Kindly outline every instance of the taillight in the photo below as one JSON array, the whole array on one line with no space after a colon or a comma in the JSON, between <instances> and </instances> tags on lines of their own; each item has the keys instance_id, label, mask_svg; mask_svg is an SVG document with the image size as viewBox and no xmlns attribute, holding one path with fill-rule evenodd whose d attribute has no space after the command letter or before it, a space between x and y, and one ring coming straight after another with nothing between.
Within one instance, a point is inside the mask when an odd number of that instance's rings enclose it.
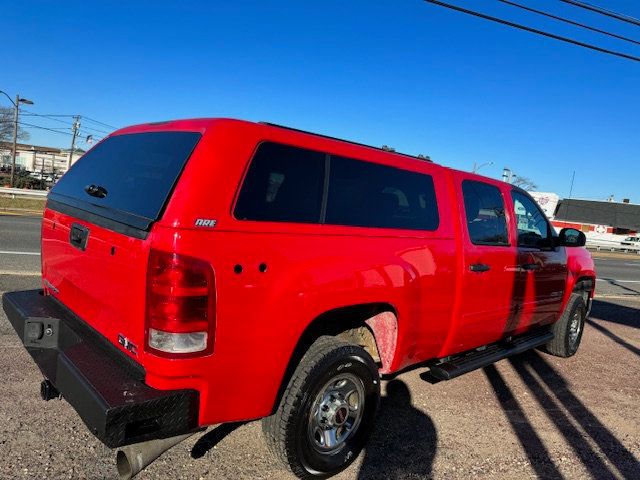
<instances>
[{"instance_id":1,"label":"taillight","mask_svg":"<svg viewBox=\"0 0 640 480\"><path fill-rule=\"evenodd\" d=\"M179 358L207 354L212 351L215 331L215 287L213 270L207 262L190 257L173 253L151 250L147 275L146 324L146 347L157 355Z\"/></svg>"}]
</instances>

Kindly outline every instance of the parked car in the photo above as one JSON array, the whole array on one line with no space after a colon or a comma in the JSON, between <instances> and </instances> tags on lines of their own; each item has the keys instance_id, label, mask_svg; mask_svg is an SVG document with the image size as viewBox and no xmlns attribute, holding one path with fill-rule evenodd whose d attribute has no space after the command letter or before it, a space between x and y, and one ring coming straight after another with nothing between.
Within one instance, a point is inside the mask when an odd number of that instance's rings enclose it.
<instances>
[{"instance_id":1,"label":"parked car","mask_svg":"<svg viewBox=\"0 0 640 480\"><path fill-rule=\"evenodd\" d=\"M640 237L638 236L629 236L624 239L621 243L622 246L633 246L640 247Z\"/></svg>"},{"instance_id":2,"label":"parked car","mask_svg":"<svg viewBox=\"0 0 640 480\"><path fill-rule=\"evenodd\" d=\"M542 211L525 191L503 182L441 166L423 159L280 126L225 119L200 119L143 124L118 130L86 153L50 191L42 225L42 289L4 294L2 303L11 323L44 375L40 391L44 400L63 395L91 431L109 447L120 448L117 458L119 473L128 479L174 443L212 424L263 418L264 437L274 454L300 478L326 477L345 469L358 456L371 431L380 399L380 378L422 364L435 379L447 380L534 347L565 358L576 354L594 293L596 273L582 232L565 228L557 235Z\"/></svg>"}]
</instances>

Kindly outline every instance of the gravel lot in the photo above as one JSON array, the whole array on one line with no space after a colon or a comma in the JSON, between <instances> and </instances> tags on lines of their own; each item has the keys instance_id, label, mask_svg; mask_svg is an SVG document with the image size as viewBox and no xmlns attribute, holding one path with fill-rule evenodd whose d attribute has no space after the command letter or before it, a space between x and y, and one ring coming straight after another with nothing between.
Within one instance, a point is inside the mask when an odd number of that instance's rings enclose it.
<instances>
[{"instance_id":1,"label":"gravel lot","mask_svg":"<svg viewBox=\"0 0 640 480\"><path fill-rule=\"evenodd\" d=\"M431 384L421 379L421 369L408 372L385 384L385 393L378 423L370 445L354 466L337 477L341 479L410 478L468 479L474 478L640 478L638 459L640 452L640 377L637 372L640 341L640 296L621 299L600 298L596 303L578 355L563 361L534 351L451 381ZM0 374L4 384L0 397L0 478L116 478L113 453L90 435L70 406L64 401L41 402L38 391L41 375L15 335L4 314L0 314ZM198 479L249 478L291 478L271 458L262 441L259 421L240 425L217 426L172 449L140 475L139 479L194 478ZM38 277L0 275L0 291L38 287Z\"/></svg>"},{"instance_id":2,"label":"gravel lot","mask_svg":"<svg viewBox=\"0 0 640 480\"><path fill-rule=\"evenodd\" d=\"M536 352L527 353L445 383L431 384L421 378L424 370L413 370L383 384L385 394L376 429L368 447L351 468L339 475L338 479L370 479L567 478L617 478L640 479L640 376L638 372L640 343L640 269L635 264L638 258L603 264L598 274L617 281L599 281L597 299L578 354L570 359L559 359ZM4 387L0 392L0 479L29 478L116 479L114 454L89 433L71 407L64 401L41 402L39 395L40 372L23 348L4 314L0 311L0 375ZM292 477L271 458L262 440L259 421L244 424L217 426L173 448L138 476L140 480L176 478L193 479L286 479ZM18 270L27 273L38 265L39 257L22 256L18 259L0 256L0 293L6 291L39 287L39 276L1 273Z\"/></svg>"}]
</instances>

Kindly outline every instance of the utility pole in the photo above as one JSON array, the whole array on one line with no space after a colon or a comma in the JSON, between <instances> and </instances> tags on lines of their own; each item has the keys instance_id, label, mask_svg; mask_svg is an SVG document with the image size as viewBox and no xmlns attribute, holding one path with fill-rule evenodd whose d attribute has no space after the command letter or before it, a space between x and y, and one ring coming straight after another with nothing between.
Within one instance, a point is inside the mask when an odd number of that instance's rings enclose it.
<instances>
[{"instance_id":1,"label":"utility pole","mask_svg":"<svg viewBox=\"0 0 640 480\"><path fill-rule=\"evenodd\" d=\"M79 115L75 117L75 120L72 129L72 137L71 146L69 154L69 158L67 164L67 172L71 167L72 161L75 145L76 138L80 127L80 117Z\"/></svg>"},{"instance_id":2,"label":"utility pole","mask_svg":"<svg viewBox=\"0 0 640 480\"><path fill-rule=\"evenodd\" d=\"M12 99L6 92L0 90L0 93L6 96L9 101L13 104L14 108L14 128L13 139L12 160L11 169L10 186L13 187L14 185L15 173L15 169L17 150L18 125L19 107L20 103L29 105L33 105L33 101L25 98L21 98L18 93L15 98L15 103Z\"/></svg>"},{"instance_id":3,"label":"utility pole","mask_svg":"<svg viewBox=\"0 0 640 480\"><path fill-rule=\"evenodd\" d=\"M16 94L14 113L14 125L13 140L12 157L12 161L10 181L10 187L12 188L14 187L15 171L16 160L17 150L17 145L18 123L20 96Z\"/></svg>"}]
</instances>

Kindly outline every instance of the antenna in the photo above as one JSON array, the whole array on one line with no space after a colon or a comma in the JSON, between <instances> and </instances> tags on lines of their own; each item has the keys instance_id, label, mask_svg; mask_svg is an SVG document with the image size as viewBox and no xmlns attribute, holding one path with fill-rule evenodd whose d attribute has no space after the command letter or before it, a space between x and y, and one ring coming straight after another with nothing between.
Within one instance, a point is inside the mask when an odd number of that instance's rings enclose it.
<instances>
[{"instance_id":1,"label":"antenna","mask_svg":"<svg viewBox=\"0 0 640 480\"><path fill-rule=\"evenodd\" d=\"M565 216L566 215L567 220L571 220L569 218L569 211L571 204L572 193L574 184L575 176L575 171L574 169L572 176L570 185L569 198L569 204L568 202Z\"/></svg>"},{"instance_id":2,"label":"antenna","mask_svg":"<svg viewBox=\"0 0 640 480\"><path fill-rule=\"evenodd\" d=\"M572 192L574 184L575 174L576 173L575 170L574 170L572 175L570 187L569 198L570 200L572 197Z\"/></svg>"}]
</instances>

